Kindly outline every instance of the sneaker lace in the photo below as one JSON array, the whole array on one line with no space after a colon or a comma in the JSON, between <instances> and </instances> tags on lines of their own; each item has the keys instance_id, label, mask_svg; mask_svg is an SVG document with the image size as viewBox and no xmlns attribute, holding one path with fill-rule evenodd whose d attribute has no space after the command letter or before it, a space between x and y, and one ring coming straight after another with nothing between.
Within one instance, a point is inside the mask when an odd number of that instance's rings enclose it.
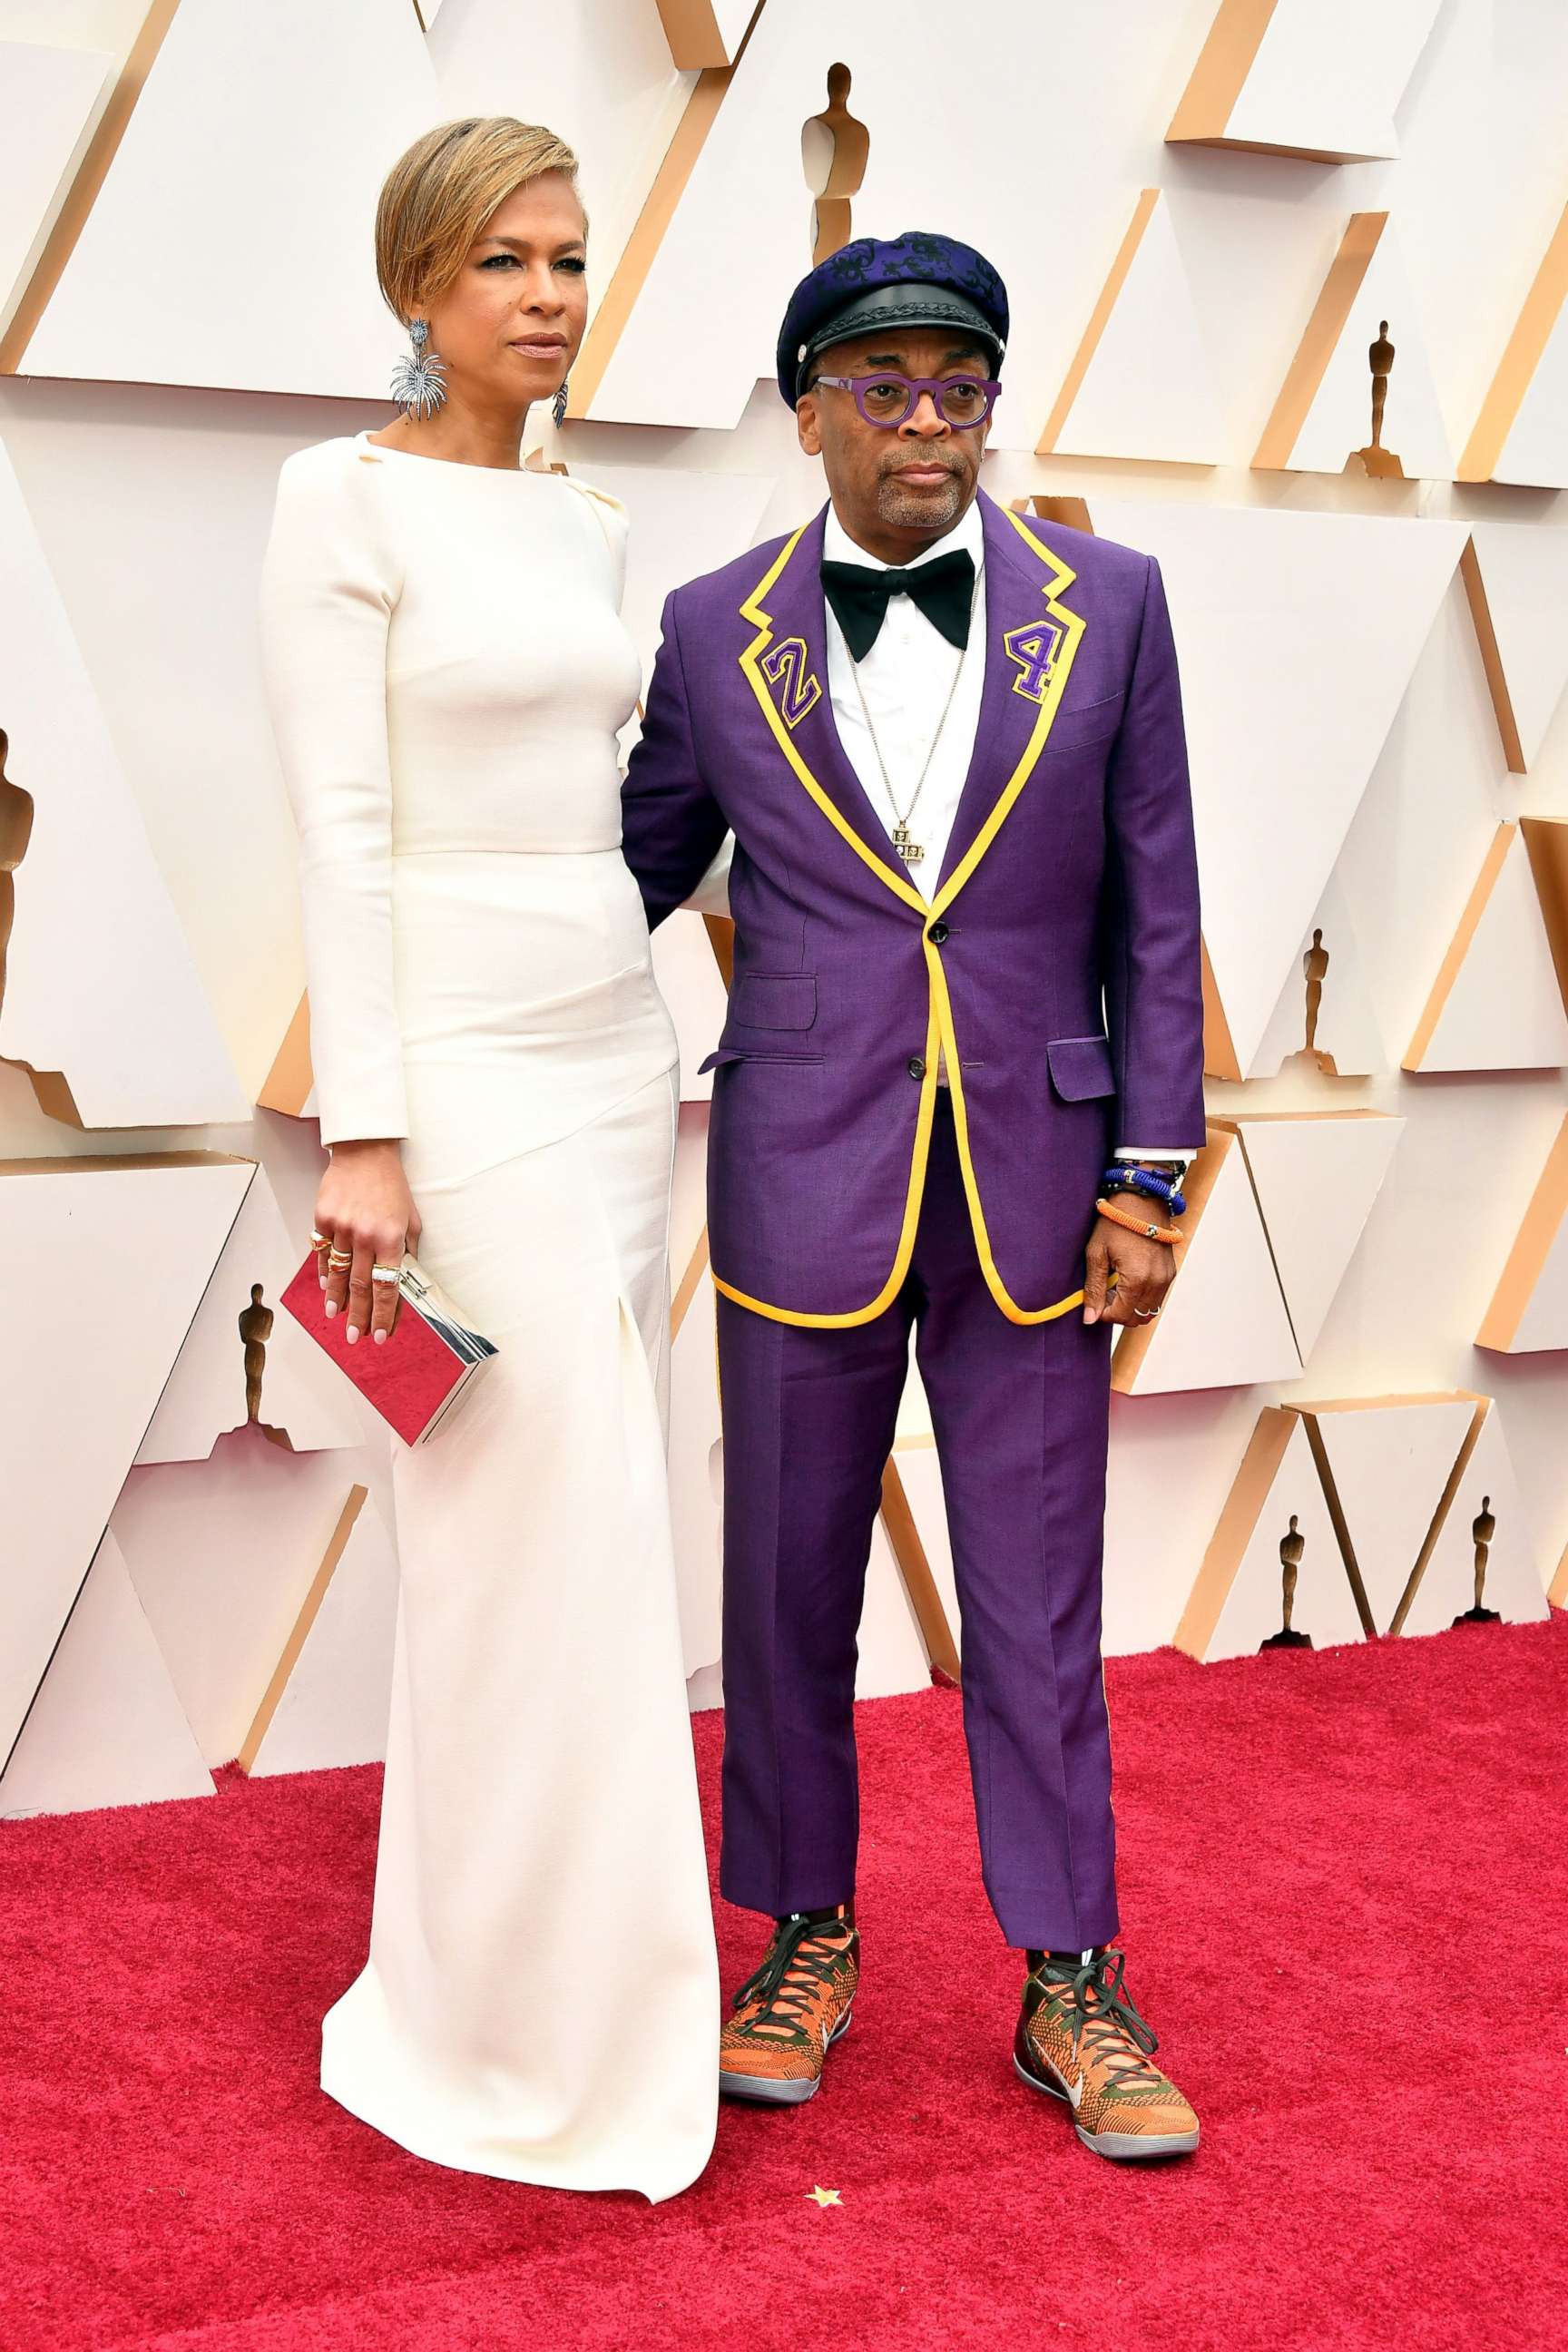
<instances>
[{"instance_id":1,"label":"sneaker lace","mask_svg":"<svg viewBox=\"0 0 1568 2352\"><path fill-rule=\"evenodd\" d=\"M762 1965L733 1996L732 2011L737 2012L755 2002L760 2011L750 2030L782 2038L805 2038L805 2015L817 1992L830 1988L835 1969L850 1947L852 1930L843 1921L814 1921L798 1915L782 1924Z\"/></svg>"},{"instance_id":2,"label":"sneaker lace","mask_svg":"<svg viewBox=\"0 0 1568 2352\"><path fill-rule=\"evenodd\" d=\"M1123 1985L1124 1955L1109 1948L1075 1971L1059 1973L1048 1966L1044 1975L1051 1996L1071 2013L1074 2052L1085 2045L1104 2069L1110 2090L1120 2093L1149 2090L1164 2082L1159 2069L1149 2063L1149 2056L1158 2046L1157 2036L1136 2010Z\"/></svg>"}]
</instances>

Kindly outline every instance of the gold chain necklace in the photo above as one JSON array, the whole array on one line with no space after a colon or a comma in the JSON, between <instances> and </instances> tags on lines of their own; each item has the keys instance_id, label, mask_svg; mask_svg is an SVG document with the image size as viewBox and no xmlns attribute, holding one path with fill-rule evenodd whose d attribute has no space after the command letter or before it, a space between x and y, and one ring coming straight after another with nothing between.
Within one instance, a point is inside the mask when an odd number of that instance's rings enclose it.
<instances>
[{"instance_id":1,"label":"gold chain necklace","mask_svg":"<svg viewBox=\"0 0 1568 2352\"><path fill-rule=\"evenodd\" d=\"M851 657L851 670L866 728L878 762L889 802L896 820L891 838L899 857L908 866L923 860L924 846L912 839L909 825L943 731L973 637L973 625L982 572L977 567L971 598L969 635L960 655L944 704L907 808L900 809L860 679L858 663Z\"/></svg>"}]
</instances>

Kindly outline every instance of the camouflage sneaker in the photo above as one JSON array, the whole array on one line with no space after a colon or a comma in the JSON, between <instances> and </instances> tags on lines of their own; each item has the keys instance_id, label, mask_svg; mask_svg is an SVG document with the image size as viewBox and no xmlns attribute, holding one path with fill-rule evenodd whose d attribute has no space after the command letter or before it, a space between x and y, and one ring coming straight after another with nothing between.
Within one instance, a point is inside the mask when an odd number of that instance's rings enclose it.
<instances>
[{"instance_id":1,"label":"camouflage sneaker","mask_svg":"<svg viewBox=\"0 0 1568 2352\"><path fill-rule=\"evenodd\" d=\"M858 1977L858 1934L844 1906L833 1916L815 1921L798 1913L780 1922L763 1964L734 1996L731 2017L721 2032L720 2089L724 2095L768 2104L799 2104L814 2096L819 2087L826 2049L848 2029Z\"/></svg>"},{"instance_id":2,"label":"camouflage sneaker","mask_svg":"<svg viewBox=\"0 0 1568 2352\"><path fill-rule=\"evenodd\" d=\"M1044 1956L1026 1979L1014 2054L1016 2072L1032 2086L1069 2103L1079 2137L1091 2150L1111 2158L1143 2158L1191 2152L1199 2145L1199 2120L1181 2093L1149 2060L1157 2040L1122 1990L1123 1955L1104 1948L1081 1965Z\"/></svg>"}]
</instances>

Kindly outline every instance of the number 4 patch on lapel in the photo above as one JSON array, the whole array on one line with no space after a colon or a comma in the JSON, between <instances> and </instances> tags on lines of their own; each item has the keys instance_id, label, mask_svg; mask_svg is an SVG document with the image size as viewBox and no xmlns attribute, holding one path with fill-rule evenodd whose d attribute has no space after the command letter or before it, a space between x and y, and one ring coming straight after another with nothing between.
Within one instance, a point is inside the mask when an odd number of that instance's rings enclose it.
<instances>
[{"instance_id":1,"label":"number 4 patch on lapel","mask_svg":"<svg viewBox=\"0 0 1568 2352\"><path fill-rule=\"evenodd\" d=\"M782 640L761 657L760 668L771 686L778 690L779 708L786 725L792 731L816 704L821 693L820 682L808 667L809 658L805 642L797 636Z\"/></svg>"},{"instance_id":2,"label":"number 4 patch on lapel","mask_svg":"<svg viewBox=\"0 0 1568 2352\"><path fill-rule=\"evenodd\" d=\"M1005 633L1002 640L1005 653L1019 667L1019 675L1013 682L1013 690L1038 703L1043 701L1064 635L1063 628L1048 621L1033 621Z\"/></svg>"}]
</instances>

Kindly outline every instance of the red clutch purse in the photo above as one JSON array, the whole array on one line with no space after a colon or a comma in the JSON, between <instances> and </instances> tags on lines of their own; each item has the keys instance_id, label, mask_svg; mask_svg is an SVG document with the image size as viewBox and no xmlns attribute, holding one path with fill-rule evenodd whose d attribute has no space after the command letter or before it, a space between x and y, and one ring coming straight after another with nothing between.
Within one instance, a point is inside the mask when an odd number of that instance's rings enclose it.
<instances>
[{"instance_id":1,"label":"red clutch purse","mask_svg":"<svg viewBox=\"0 0 1568 2352\"><path fill-rule=\"evenodd\" d=\"M399 1275L399 1306L395 1326L386 1341L378 1344L366 1334L352 1345L345 1339L346 1315L327 1316L315 1251L311 1250L282 1295L281 1303L396 1433L411 1446L426 1443L497 1353L494 1344L468 1328L450 1301L405 1254Z\"/></svg>"}]
</instances>

